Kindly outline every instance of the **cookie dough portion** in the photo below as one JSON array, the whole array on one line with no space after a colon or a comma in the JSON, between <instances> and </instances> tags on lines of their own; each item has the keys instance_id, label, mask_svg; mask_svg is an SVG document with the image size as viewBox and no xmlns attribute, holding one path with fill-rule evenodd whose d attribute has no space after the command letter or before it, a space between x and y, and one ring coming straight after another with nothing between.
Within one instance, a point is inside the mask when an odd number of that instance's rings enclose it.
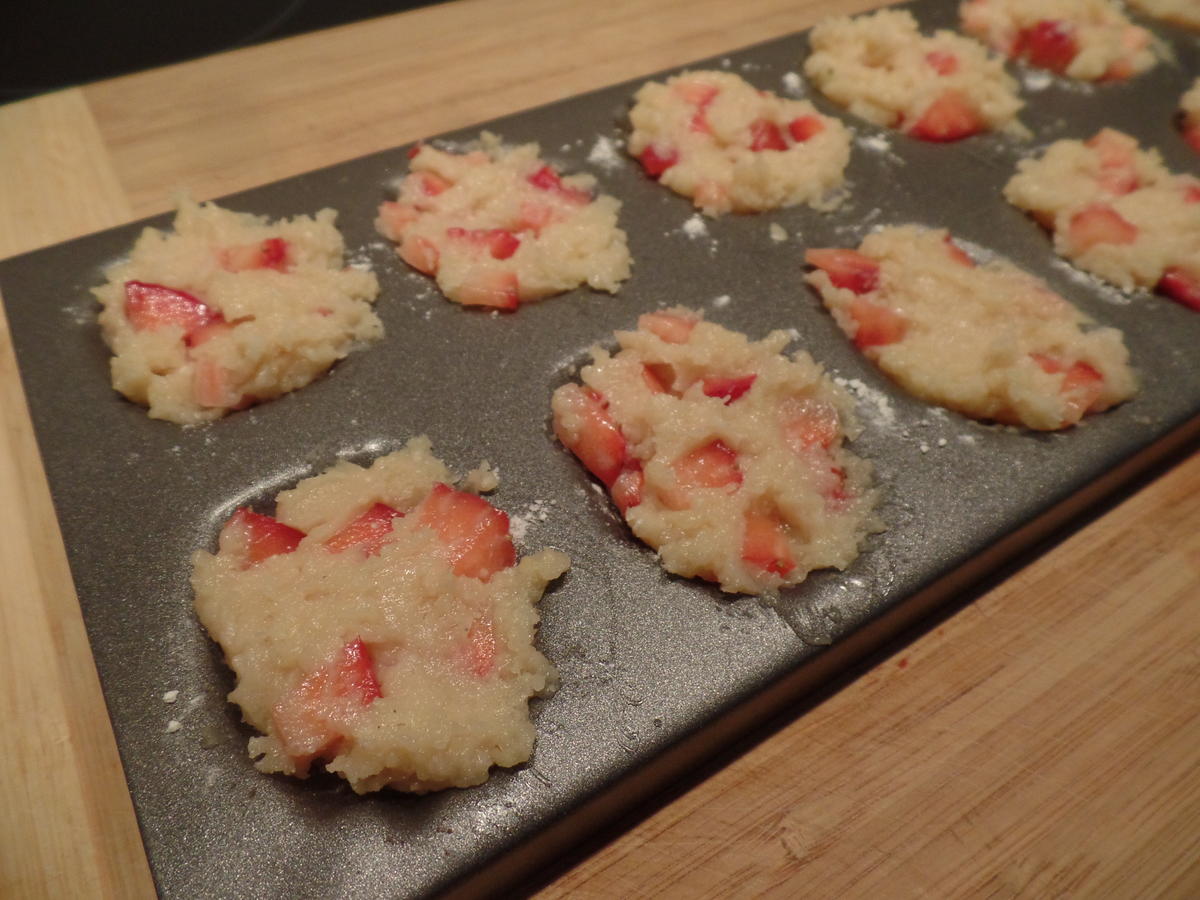
<instances>
[{"instance_id":1,"label":"cookie dough portion","mask_svg":"<svg viewBox=\"0 0 1200 900\"><path fill-rule=\"evenodd\" d=\"M1170 174L1156 150L1141 150L1134 137L1106 128L1087 141L1061 140L1050 145L1042 156L1020 161L1017 174L1005 185L1004 196L1017 207L1027 211L1053 232L1055 250L1074 264L1127 290L1137 287L1155 288L1183 304L1200 310L1200 178Z\"/></svg>"},{"instance_id":2,"label":"cookie dough portion","mask_svg":"<svg viewBox=\"0 0 1200 900\"><path fill-rule=\"evenodd\" d=\"M1193 29L1200 30L1200 5L1193 0L1127 0L1130 6L1148 15L1159 18L1172 23Z\"/></svg>"},{"instance_id":3,"label":"cookie dough portion","mask_svg":"<svg viewBox=\"0 0 1200 900\"><path fill-rule=\"evenodd\" d=\"M464 305L514 311L520 303L541 299L586 285L596 290L614 292L630 274L631 263L624 232L616 224L621 203L611 196L595 194L595 179L585 174L562 176L540 158L536 143L506 148L494 134L483 132L477 148L461 154L419 144L412 156L409 174L397 182L399 200L382 203L375 225L382 235L397 243L400 257L418 271L434 276L446 298Z\"/></svg>"},{"instance_id":4,"label":"cookie dough portion","mask_svg":"<svg viewBox=\"0 0 1200 900\"><path fill-rule=\"evenodd\" d=\"M1180 105L1182 117L1181 127L1184 138L1187 142L1196 152L1200 154L1200 78L1197 78L1191 87L1182 97Z\"/></svg>"},{"instance_id":5,"label":"cookie dough portion","mask_svg":"<svg viewBox=\"0 0 1200 900\"><path fill-rule=\"evenodd\" d=\"M856 557L867 532L878 529L871 512L877 496L870 486L870 465L844 448L843 441L860 433L849 398L804 351L798 351L789 359L781 353L791 337L778 330L759 342L702 320L700 314L681 307L641 315L637 330L616 332L619 349L615 354L593 347L593 362L581 369L582 384L569 383L556 390L551 401L556 435L607 488L635 535L655 549L668 572L717 582L724 591L761 594L799 583L815 568L845 568Z\"/></svg>"},{"instance_id":6,"label":"cookie dough portion","mask_svg":"<svg viewBox=\"0 0 1200 900\"><path fill-rule=\"evenodd\" d=\"M830 18L817 24L809 33L812 52L805 63L805 72L825 95L854 114L875 124L899 129L919 139L942 142L956 140L984 131L1003 130L1025 134L1015 115L1024 104L1017 96L1017 82L1004 71L1003 63L975 41L941 29L929 38L920 34L916 20L908 11L885 10L867 16Z\"/></svg>"},{"instance_id":7,"label":"cookie dough portion","mask_svg":"<svg viewBox=\"0 0 1200 900\"><path fill-rule=\"evenodd\" d=\"M568 558L556 550L543 550L517 561L506 515L475 494L449 486L452 478L423 437L363 468L345 461L279 495L274 517L239 508L221 530L218 553L195 552L192 579L197 614L238 677L230 698L261 736L250 739L249 751L260 771L306 777L315 763L347 780L358 794L386 788L419 792L480 784L493 765L514 766L528 759L535 739L526 701L555 687L555 670L533 645L538 618L535 607L547 584L567 570ZM496 479L484 468L469 478L490 488Z\"/></svg>"},{"instance_id":8,"label":"cookie dough portion","mask_svg":"<svg viewBox=\"0 0 1200 900\"><path fill-rule=\"evenodd\" d=\"M718 71L693 71L670 78L665 83L649 82L638 89L630 116L633 129L628 142L628 152L640 161L646 173L677 193L692 199L696 207L711 217L731 212L756 212L801 204L828 210L837 204L831 192L842 185L850 153L850 132L836 119L820 115L808 101L786 99L757 89L736 75Z\"/></svg>"},{"instance_id":9,"label":"cookie dough portion","mask_svg":"<svg viewBox=\"0 0 1200 900\"><path fill-rule=\"evenodd\" d=\"M273 223L262 217L182 200L171 233L145 228L129 257L106 270L107 283L93 290L102 307L98 322L112 351L111 372L113 387L133 402L148 406L150 416L184 424L198 424L307 385L360 344L380 338L384 329L371 307L379 291L374 274L343 266L343 241L335 226L336 212L330 209Z\"/></svg>"},{"instance_id":10,"label":"cookie dough portion","mask_svg":"<svg viewBox=\"0 0 1200 900\"><path fill-rule=\"evenodd\" d=\"M1115 81L1128 79L1154 66L1158 60L1151 34L1145 29L1133 24L1112 0L967 0L959 7L963 30L1008 56L1074 79L1089 81Z\"/></svg>"},{"instance_id":11,"label":"cookie dough portion","mask_svg":"<svg viewBox=\"0 0 1200 900\"><path fill-rule=\"evenodd\" d=\"M841 329L869 359L916 397L974 417L1048 431L1074 425L1086 414L1100 412L1131 397L1137 388L1121 333L1114 328L1089 328L1089 319L1040 280L999 258L979 265L952 241L948 231L909 225L885 228L868 236L858 249L812 249L806 260L816 268L805 279L816 288Z\"/></svg>"}]
</instances>

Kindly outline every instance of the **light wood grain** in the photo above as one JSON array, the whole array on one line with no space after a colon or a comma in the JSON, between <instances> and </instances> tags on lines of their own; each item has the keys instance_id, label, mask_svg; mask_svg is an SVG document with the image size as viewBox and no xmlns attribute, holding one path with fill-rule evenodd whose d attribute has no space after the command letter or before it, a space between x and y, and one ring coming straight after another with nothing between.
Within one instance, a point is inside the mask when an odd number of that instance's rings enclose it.
<instances>
[{"instance_id":1,"label":"light wood grain","mask_svg":"<svg viewBox=\"0 0 1200 900\"><path fill-rule=\"evenodd\" d=\"M901 896L1200 896L1200 464L1193 456L939 625L576 864L540 893L548 897ZM166 209L178 187L206 199L807 27L824 13L866 10L878 0L608 2L463 0L0 107L0 255L12 254ZM14 740L0 789L0 897L139 897L153 894L5 332L0 335L0 505L0 710Z\"/></svg>"}]
</instances>

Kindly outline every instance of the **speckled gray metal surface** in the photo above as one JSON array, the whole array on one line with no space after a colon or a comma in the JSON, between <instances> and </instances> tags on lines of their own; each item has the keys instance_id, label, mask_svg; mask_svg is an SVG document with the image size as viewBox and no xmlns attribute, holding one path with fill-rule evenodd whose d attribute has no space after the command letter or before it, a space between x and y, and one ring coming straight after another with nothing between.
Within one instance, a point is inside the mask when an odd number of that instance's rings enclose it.
<instances>
[{"instance_id":1,"label":"speckled gray metal surface","mask_svg":"<svg viewBox=\"0 0 1200 900\"><path fill-rule=\"evenodd\" d=\"M1027 76L1025 121L1037 136L1032 144L988 135L950 146L921 144L852 119L818 97L822 111L845 117L857 131L847 202L827 216L804 208L708 221L703 235L683 230L692 207L644 177L632 162L588 163L599 138L621 139L632 83L489 124L510 143L537 140L550 160L567 171L590 171L625 204L621 219L635 257L635 274L616 297L579 292L497 317L450 305L400 263L372 230L373 210L408 163L403 147L228 198L232 207L279 217L336 206L352 257L370 261L380 277L386 338L301 392L194 430L155 421L111 392L91 295L105 265L127 251L140 226L116 229L0 263L0 276L19 360L81 603L157 884L167 897L403 896L433 892L519 844L596 792L605 791L716 714L735 706L882 613L1200 413L1200 315L1148 293L1124 297L1056 261L1044 231L998 196L1018 157L1056 138L1089 136L1104 124L1122 128L1161 150L1172 170L1198 172L1200 165L1173 128L1174 108L1190 76L1200 72L1200 39L1154 24L1177 59L1130 84L1083 88ZM213 545L217 528L235 504L260 500L343 457L364 461L420 433L429 433L437 453L462 472L485 457L499 466L502 482L493 502L528 523L525 547L558 546L572 556L572 569L544 598L540 646L561 671L562 690L533 706L539 739L532 762L473 789L416 798L389 793L359 799L333 778L298 782L257 774L245 756L246 729L223 699L233 680L191 612L188 557L195 548ZM818 574L770 606L665 575L549 433L548 396L595 343L648 309L679 303L705 308L710 319L757 337L776 327L797 328L800 344L856 391L867 430L854 448L876 462L887 526L847 572ZM1145 385L1138 399L1064 434L1041 435L983 426L910 400L857 356L801 281L803 247L853 244L874 225L914 221L949 228L963 240L1017 260L1103 323L1122 328ZM762 88L781 90L808 46L798 35L692 66L729 68ZM952 25L953 3L912 6L925 27ZM771 222L788 230L785 243L769 238Z\"/></svg>"}]
</instances>

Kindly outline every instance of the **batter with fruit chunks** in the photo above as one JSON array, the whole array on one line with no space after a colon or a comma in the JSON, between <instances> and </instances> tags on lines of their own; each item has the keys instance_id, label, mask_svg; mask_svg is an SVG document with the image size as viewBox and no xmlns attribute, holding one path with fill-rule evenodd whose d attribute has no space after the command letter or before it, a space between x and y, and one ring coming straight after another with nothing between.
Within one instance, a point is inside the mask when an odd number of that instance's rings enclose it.
<instances>
[{"instance_id":1,"label":"batter with fruit chunks","mask_svg":"<svg viewBox=\"0 0 1200 900\"><path fill-rule=\"evenodd\" d=\"M1181 129L1185 140L1196 152L1200 154L1200 78L1197 78L1190 88L1181 99Z\"/></svg>"},{"instance_id":2,"label":"batter with fruit chunks","mask_svg":"<svg viewBox=\"0 0 1200 900\"><path fill-rule=\"evenodd\" d=\"M1130 6L1146 14L1163 20L1178 25L1200 31L1200 5L1194 0L1127 0Z\"/></svg>"},{"instance_id":3,"label":"batter with fruit chunks","mask_svg":"<svg viewBox=\"0 0 1200 900\"><path fill-rule=\"evenodd\" d=\"M221 647L238 683L228 698L241 708L244 719L262 734L249 740L249 751L261 771L305 778L317 764L347 780L357 794L388 788L418 793L485 782L493 765L514 766L529 759L535 736L527 708L528 698L554 689L557 673L533 645L538 618L535 607L548 583L565 572L570 561L559 551L546 549L517 560L506 516L474 492L495 488L496 477L484 464L456 488L446 467L432 455L429 441L422 436L364 468L346 461L277 495L274 516L239 507L220 530L218 553L195 552L192 578L197 616Z\"/></svg>"},{"instance_id":4,"label":"batter with fruit chunks","mask_svg":"<svg viewBox=\"0 0 1200 900\"><path fill-rule=\"evenodd\" d=\"M1118 5L1110 0L966 0L960 7L962 29L1007 56L1073 79L1089 81L1121 81L1142 73L1157 63L1158 54L1150 32L1131 22Z\"/></svg>"},{"instance_id":5,"label":"batter with fruit chunks","mask_svg":"<svg viewBox=\"0 0 1200 900\"><path fill-rule=\"evenodd\" d=\"M506 148L495 135L484 131L476 149L458 154L422 144L411 152L410 173L397 183L399 199L381 204L376 222L379 232L397 244L400 257L416 270L434 277L446 298L464 305L511 311L523 303L562 293L585 284L595 290L613 293L630 274L631 263L624 232L617 225L620 202L609 196L595 193L595 179L585 174L562 176L540 158L536 143Z\"/></svg>"},{"instance_id":6,"label":"batter with fruit chunks","mask_svg":"<svg viewBox=\"0 0 1200 900\"><path fill-rule=\"evenodd\" d=\"M1017 174L1004 187L1004 196L1052 231L1056 251L1080 267L1127 290L1138 286L1155 289L1193 309L1200 310L1200 178L1169 173L1157 151L1140 149L1134 137L1106 128L1088 140L1060 140L1050 145L1041 156L1020 161Z\"/></svg>"},{"instance_id":7,"label":"batter with fruit chunks","mask_svg":"<svg viewBox=\"0 0 1200 900\"><path fill-rule=\"evenodd\" d=\"M909 225L885 228L868 236L858 249L809 249L805 258L815 269L807 276L842 329L868 358L915 396L975 418L1051 431L1076 424L1084 415L1100 412L1131 397L1137 388L1121 333L1114 328L1092 327L1084 315L1040 280L1000 259L978 264L943 230Z\"/></svg>"},{"instance_id":8,"label":"batter with fruit chunks","mask_svg":"<svg viewBox=\"0 0 1200 900\"><path fill-rule=\"evenodd\" d=\"M262 217L226 210L212 203L198 204L185 199L179 204L172 233L145 228L128 258L107 269L107 283L93 290L102 307L98 318L104 338L112 350L111 375L114 388L132 401L149 407L149 416L188 425L201 423L307 385L362 343L379 339L384 331L371 306L379 291L372 273L343 266L343 240L334 225L336 213L330 209L273 223Z\"/></svg>"},{"instance_id":9,"label":"batter with fruit chunks","mask_svg":"<svg viewBox=\"0 0 1200 900\"><path fill-rule=\"evenodd\" d=\"M592 348L593 362L581 370L582 383L565 383L552 397L554 433L605 486L635 535L655 549L668 572L715 581L724 591L767 595L802 581L812 569L845 567L854 560L867 533L879 529L872 512L877 497L870 485L870 465L847 450L842 443L860 432L849 398L804 351L781 355L791 337L780 330L757 342L702 319L700 314L681 307L641 315L636 331L617 331L618 352Z\"/></svg>"},{"instance_id":10,"label":"batter with fruit chunks","mask_svg":"<svg viewBox=\"0 0 1200 900\"><path fill-rule=\"evenodd\" d=\"M877 125L900 129L918 139L936 142L951 142L985 131L1004 130L1024 135L1025 131L1015 117L1024 103L1017 96L1017 82L1004 71L1003 63L975 41L941 29L929 38L920 34L916 20L908 11L885 10L869 15L828 19L817 24L810 32L811 54L805 62L805 72L824 94L856 115Z\"/></svg>"},{"instance_id":11,"label":"batter with fruit chunks","mask_svg":"<svg viewBox=\"0 0 1200 900\"><path fill-rule=\"evenodd\" d=\"M710 217L732 212L755 212L803 204L826 210L836 205L833 192L842 185L850 153L850 134L838 120L820 115L809 102L782 98L758 89L734 74L717 71L692 71L668 79L666 83L650 82L638 89L630 116L632 129L627 148L649 175L679 194L691 198L695 206Z\"/></svg>"}]
</instances>

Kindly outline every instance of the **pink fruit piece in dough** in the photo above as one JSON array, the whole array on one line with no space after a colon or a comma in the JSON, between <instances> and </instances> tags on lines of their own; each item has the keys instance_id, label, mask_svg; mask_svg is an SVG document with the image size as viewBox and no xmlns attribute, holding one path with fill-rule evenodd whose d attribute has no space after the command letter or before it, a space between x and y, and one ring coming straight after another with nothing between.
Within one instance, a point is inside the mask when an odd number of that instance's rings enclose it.
<instances>
[{"instance_id":1,"label":"pink fruit piece in dough","mask_svg":"<svg viewBox=\"0 0 1200 900\"><path fill-rule=\"evenodd\" d=\"M810 398L789 398L780 409L784 438L790 449L799 455L814 449L827 450L837 441L840 431L840 420L836 408L830 403Z\"/></svg>"},{"instance_id":2,"label":"pink fruit piece in dough","mask_svg":"<svg viewBox=\"0 0 1200 900\"><path fill-rule=\"evenodd\" d=\"M1174 266L1166 269L1158 284L1158 289L1165 294L1188 308L1200 312L1200 273L1180 266Z\"/></svg>"},{"instance_id":3,"label":"pink fruit piece in dough","mask_svg":"<svg viewBox=\"0 0 1200 900\"><path fill-rule=\"evenodd\" d=\"M399 254L403 260L411 266L424 274L433 275L439 270L440 254L436 245L424 237L412 235L406 235L403 239L399 250Z\"/></svg>"},{"instance_id":4,"label":"pink fruit piece in dough","mask_svg":"<svg viewBox=\"0 0 1200 900\"><path fill-rule=\"evenodd\" d=\"M1077 54L1079 49L1074 34L1074 28L1068 23L1057 20L1042 20L1031 27L1024 29L1019 33L1012 55L1026 58L1031 64L1061 74L1065 72Z\"/></svg>"},{"instance_id":5,"label":"pink fruit piece in dough","mask_svg":"<svg viewBox=\"0 0 1200 900\"><path fill-rule=\"evenodd\" d=\"M788 146L782 132L777 124L767 119L758 119L750 124L750 150L757 152L768 150L777 151L787 151Z\"/></svg>"},{"instance_id":6,"label":"pink fruit piece in dough","mask_svg":"<svg viewBox=\"0 0 1200 900\"><path fill-rule=\"evenodd\" d=\"M154 330L171 326L180 327L183 331L185 343L191 346L195 343L195 336L214 323L225 321L221 313L190 293L161 285L138 281L126 281L124 314L135 331Z\"/></svg>"},{"instance_id":7,"label":"pink fruit piece in dough","mask_svg":"<svg viewBox=\"0 0 1200 900\"><path fill-rule=\"evenodd\" d=\"M385 201L380 206L378 214L381 227L387 237L392 240L398 241L409 226L419 218L420 213L414 206L396 201Z\"/></svg>"},{"instance_id":8,"label":"pink fruit piece in dough","mask_svg":"<svg viewBox=\"0 0 1200 900\"><path fill-rule=\"evenodd\" d=\"M496 572L515 564L516 556L510 533L508 516L478 496L437 483L414 512L419 523L434 530L438 537L443 557L449 562L455 574L487 581Z\"/></svg>"},{"instance_id":9,"label":"pink fruit piece in dough","mask_svg":"<svg viewBox=\"0 0 1200 900\"><path fill-rule=\"evenodd\" d=\"M639 155L639 160L646 174L652 178L658 178L668 169L678 163L679 159L678 152L673 148L650 145Z\"/></svg>"},{"instance_id":10,"label":"pink fruit piece in dough","mask_svg":"<svg viewBox=\"0 0 1200 900\"><path fill-rule=\"evenodd\" d=\"M931 104L908 132L915 138L932 142L947 142L956 141L984 131L984 123L970 101L960 91L948 90Z\"/></svg>"},{"instance_id":11,"label":"pink fruit piece in dough","mask_svg":"<svg viewBox=\"0 0 1200 900\"><path fill-rule=\"evenodd\" d=\"M492 257L499 260L508 259L514 254L520 245L520 238L511 231L499 228L489 229L467 229L459 227L451 227L446 230L447 237L456 240L463 240L477 247L485 248Z\"/></svg>"},{"instance_id":12,"label":"pink fruit piece in dough","mask_svg":"<svg viewBox=\"0 0 1200 900\"><path fill-rule=\"evenodd\" d=\"M377 555L393 529L393 519L404 516L401 512L382 502L377 502L325 541L324 546L331 552L338 553L353 547L359 547L365 556Z\"/></svg>"},{"instance_id":13,"label":"pink fruit piece in dough","mask_svg":"<svg viewBox=\"0 0 1200 900\"><path fill-rule=\"evenodd\" d=\"M702 390L706 396L724 399L725 405L729 405L745 394L751 387L758 376L754 374L739 376L704 376L702 380Z\"/></svg>"},{"instance_id":14,"label":"pink fruit piece in dough","mask_svg":"<svg viewBox=\"0 0 1200 900\"><path fill-rule=\"evenodd\" d=\"M358 713L383 695L369 647L361 638L356 638L343 646L332 659L309 674L276 704L272 713L273 732L301 775L306 774L309 766L316 758L330 758L335 754L349 724Z\"/></svg>"},{"instance_id":15,"label":"pink fruit piece in dough","mask_svg":"<svg viewBox=\"0 0 1200 900\"><path fill-rule=\"evenodd\" d=\"M615 504L623 515L631 508L641 504L645 480L641 464L637 460L627 459L610 487L610 494Z\"/></svg>"},{"instance_id":16,"label":"pink fruit piece in dough","mask_svg":"<svg viewBox=\"0 0 1200 900\"><path fill-rule=\"evenodd\" d=\"M592 197L589 192L578 188L565 185L556 171L548 165L544 165L526 179L536 188L554 193L571 203L585 205L591 202Z\"/></svg>"},{"instance_id":17,"label":"pink fruit piece in dough","mask_svg":"<svg viewBox=\"0 0 1200 900\"><path fill-rule=\"evenodd\" d=\"M907 321L903 315L888 306L874 302L864 297L856 297L849 306L849 312L857 326L853 341L859 349L886 345L898 342L903 339L907 331Z\"/></svg>"},{"instance_id":18,"label":"pink fruit piece in dough","mask_svg":"<svg viewBox=\"0 0 1200 900\"><path fill-rule=\"evenodd\" d=\"M1125 139L1110 130L1103 130L1085 142L1086 146L1096 152L1101 168L1097 178L1099 185L1107 191L1119 196L1132 192L1139 187L1139 180L1134 167L1135 163L1133 148Z\"/></svg>"},{"instance_id":19,"label":"pink fruit piece in dough","mask_svg":"<svg viewBox=\"0 0 1200 900\"><path fill-rule=\"evenodd\" d=\"M468 630L465 652L465 663L468 672L479 678L484 678L492 674L496 669L497 641L493 623L490 617L482 617L473 621Z\"/></svg>"},{"instance_id":20,"label":"pink fruit piece in dough","mask_svg":"<svg viewBox=\"0 0 1200 900\"><path fill-rule=\"evenodd\" d=\"M795 142L802 143L825 130L824 122L817 116L801 116L791 121L788 125L789 134Z\"/></svg>"},{"instance_id":21,"label":"pink fruit piece in dough","mask_svg":"<svg viewBox=\"0 0 1200 900\"><path fill-rule=\"evenodd\" d=\"M718 488L742 484L743 476L738 464L736 452L721 440L714 440L691 451L675 460L673 464L677 482L684 488Z\"/></svg>"},{"instance_id":22,"label":"pink fruit piece in dough","mask_svg":"<svg viewBox=\"0 0 1200 900\"><path fill-rule=\"evenodd\" d=\"M1183 135L1185 140L1193 150L1200 154L1200 122L1193 122L1184 124Z\"/></svg>"},{"instance_id":23,"label":"pink fruit piece in dough","mask_svg":"<svg viewBox=\"0 0 1200 900\"><path fill-rule=\"evenodd\" d=\"M229 372L217 361L206 356L193 360L193 398L199 406L211 408L230 409L244 408L254 402L254 398L237 391L231 382Z\"/></svg>"},{"instance_id":24,"label":"pink fruit piece in dough","mask_svg":"<svg viewBox=\"0 0 1200 900\"><path fill-rule=\"evenodd\" d=\"M806 250L805 261L814 267L822 269L835 287L850 290L857 294L865 294L877 290L880 280L880 268L878 263L871 258L854 250L835 248L818 248Z\"/></svg>"},{"instance_id":25,"label":"pink fruit piece in dough","mask_svg":"<svg viewBox=\"0 0 1200 900\"><path fill-rule=\"evenodd\" d=\"M1093 204L1074 214L1068 222L1068 240L1076 252L1082 253L1095 246L1104 244L1125 245L1135 243L1139 233L1138 228L1123 217L1111 206L1104 204Z\"/></svg>"},{"instance_id":26,"label":"pink fruit piece in dough","mask_svg":"<svg viewBox=\"0 0 1200 900\"><path fill-rule=\"evenodd\" d=\"M929 51L925 56L926 61L940 76L946 76L951 75L958 71L959 65L957 56L951 52L938 50Z\"/></svg>"},{"instance_id":27,"label":"pink fruit piece in dough","mask_svg":"<svg viewBox=\"0 0 1200 900\"><path fill-rule=\"evenodd\" d=\"M666 312L658 311L640 315L638 321L638 329L651 332L667 343L682 344L687 342L698 320Z\"/></svg>"},{"instance_id":28,"label":"pink fruit piece in dough","mask_svg":"<svg viewBox=\"0 0 1200 900\"><path fill-rule=\"evenodd\" d=\"M1068 366L1060 359L1050 354L1030 354L1040 368L1048 374L1065 373L1059 390L1064 399L1065 407L1064 425L1072 424L1079 421L1087 411L1096 404L1103 392L1104 377L1101 373L1086 361L1077 361Z\"/></svg>"},{"instance_id":29,"label":"pink fruit piece in dough","mask_svg":"<svg viewBox=\"0 0 1200 900\"><path fill-rule=\"evenodd\" d=\"M224 248L219 255L222 267L231 272L236 272L257 269L271 269L282 272L287 270L290 260L290 245L282 238L277 237L266 239L257 243Z\"/></svg>"},{"instance_id":30,"label":"pink fruit piece in dough","mask_svg":"<svg viewBox=\"0 0 1200 900\"><path fill-rule=\"evenodd\" d=\"M293 552L305 536L304 532L287 525L268 515L258 513L246 507L239 507L222 528L221 545L231 544L240 548L242 569L247 568L273 556Z\"/></svg>"},{"instance_id":31,"label":"pink fruit piece in dough","mask_svg":"<svg viewBox=\"0 0 1200 900\"><path fill-rule=\"evenodd\" d=\"M454 297L456 301L464 305L489 307L507 311L515 310L520 304L518 277L514 271L503 269L487 269L472 272L459 288Z\"/></svg>"},{"instance_id":32,"label":"pink fruit piece in dough","mask_svg":"<svg viewBox=\"0 0 1200 900\"><path fill-rule=\"evenodd\" d=\"M621 473L627 458L627 442L619 427L610 416L603 396L593 389L574 384L568 384L558 390L569 411L555 416L554 427L556 437L607 487L611 487Z\"/></svg>"},{"instance_id":33,"label":"pink fruit piece in dough","mask_svg":"<svg viewBox=\"0 0 1200 900\"><path fill-rule=\"evenodd\" d=\"M785 576L796 567L788 545L786 533L786 525L775 515L752 511L748 511L745 516L742 552L742 558L746 563L776 575Z\"/></svg>"}]
</instances>

